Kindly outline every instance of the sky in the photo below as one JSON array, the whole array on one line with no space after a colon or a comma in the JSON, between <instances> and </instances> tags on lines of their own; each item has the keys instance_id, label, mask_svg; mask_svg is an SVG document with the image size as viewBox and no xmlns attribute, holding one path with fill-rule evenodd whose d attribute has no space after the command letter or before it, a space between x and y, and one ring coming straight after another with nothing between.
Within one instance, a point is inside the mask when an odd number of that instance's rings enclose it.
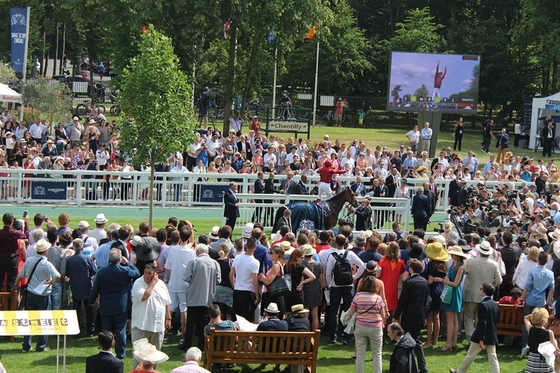
<instances>
[{"instance_id":1,"label":"sky","mask_svg":"<svg viewBox=\"0 0 560 373\"><path fill-rule=\"evenodd\" d=\"M447 73L442 83L440 90L440 97L448 97L452 94L467 90L471 82L474 78L473 74L473 70L476 65L480 63L480 57L477 61L463 60L461 55L440 55L419 53L393 52L390 77L389 94L398 83L402 86L402 91L399 93L401 98L406 94L411 94L424 83L431 95L434 85L434 79L437 63L440 60L440 72L443 72L447 66Z\"/></svg>"}]
</instances>

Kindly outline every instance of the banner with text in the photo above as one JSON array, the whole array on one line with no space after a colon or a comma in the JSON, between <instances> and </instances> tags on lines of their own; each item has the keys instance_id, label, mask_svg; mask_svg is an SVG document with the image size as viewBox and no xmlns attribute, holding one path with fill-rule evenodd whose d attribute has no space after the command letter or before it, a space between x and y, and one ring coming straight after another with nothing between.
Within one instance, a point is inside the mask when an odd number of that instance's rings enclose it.
<instances>
[{"instance_id":1,"label":"banner with text","mask_svg":"<svg viewBox=\"0 0 560 373\"><path fill-rule=\"evenodd\" d=\"M38 311L33 311L0 311L0 336L29 335L76 335L80 333L76 310Z\"/></svg>"},{"instance_id":2,"label":"banner with text","mask_svg":"<svg viewBox=\"0 0 560 373\"><path fill-rule=\"evenodd\" d=\"M268 125L268 132L286 132L303 133L307 133L309 130L309 126L307 122L285 121L279 121L271 120Z\"/></svg>"},{"instance_id":3,"label":"banner with text","mask_svg":"<svg viewBox=\"0 0 560 373\"><path fill-rule=\"evenodd\" d=\"M228 185L202 185L200 193L200 202L221 202L226 191L229 188Z\"/></svg>"},{"instance_id":4,"label":"banner with text","mask_svg":"<svg viewBox=\"0 0 560 373\"><path fill-rule=\"evenodd\" d=\"M32 181L32 199L62 200L65 200L67 196L67 182L35 181Z\"/></svg>"},{"instance_id":5,"label":"banner with text","mask_svg":"<svg viewBox=\"0 0 560 373\"><path fill-rule=\"evenodd\" d=\"M23 73L26 65L25 63L27 54L27 50L29 30L29 8L10 8L10 22L11 26L10 30L11 50L11 60L13 69L17 73Z\"/></svg>"}]
</instances>

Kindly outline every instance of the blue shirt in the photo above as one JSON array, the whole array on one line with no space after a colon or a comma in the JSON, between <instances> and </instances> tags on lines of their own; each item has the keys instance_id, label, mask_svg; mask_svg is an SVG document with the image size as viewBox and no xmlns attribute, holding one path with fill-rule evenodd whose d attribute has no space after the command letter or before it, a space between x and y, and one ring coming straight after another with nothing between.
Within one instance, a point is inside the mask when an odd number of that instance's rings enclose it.
<instances>
[{"instance_id":1,"label":"blue shirt","mask_svg":"<svg viewBox=\"0 0 560 373\"><path fill-rule=\"evenodd\" d=\"M94 254L95 260L96 263L98 268L100 269L107 266L108 264L108 256L110 251L111 245L115 242L114 240L106 243L98 247Z\"/></svg>"},{"instance_id":2,"label":"blue shirt","mask_svg":"<svg viewBox=\"0 0 560 373\"><path fill-rule=\"evenodd\" d=\"M527 305L535 307L543 307L546 303L547 291L554 291L554 276L553 272L540 265L529 271L526 283L524 289L528 291L528 293L525 299Z\"/></svg>"}]
</instances>

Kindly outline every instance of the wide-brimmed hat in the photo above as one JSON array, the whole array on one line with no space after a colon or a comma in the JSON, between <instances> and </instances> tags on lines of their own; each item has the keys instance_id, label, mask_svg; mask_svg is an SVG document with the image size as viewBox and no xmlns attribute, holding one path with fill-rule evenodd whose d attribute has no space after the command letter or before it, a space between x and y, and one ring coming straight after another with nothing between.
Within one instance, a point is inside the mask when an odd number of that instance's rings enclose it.
<instances>
[{"instance_id":1,"label":"wide-brimmed hat","mask_svg":"<svg viewBox=\"0 0 560 373\"><path fill-rule=\"evenodd\" d=\"M134 235L130 241L131 246L133 246L135 247L139 245L142 245L143 241L141 237L137 235Z\"/></svg>"},{"instance_id":2,"label":"wide-brimmed hat","mask_svg":"<svg viewBox=\"0 0 560 373\"><path fill-rule=\"evenodd\" d=\"M449 259L449 255L442 244L439 242L434 242L427 245L425 251L428 258L435 261L446 261Z\"/></svg>"},{"instance_id":3,"label":"wide-brimmed hat","mask_svg":"<svg viewBox=\"0 0 560 373\"><path fill-rule=\"evenodd\" d=\"M296 314L309 312L309 310L305 308L303 304L296 304L291 307L291 312Z\"/></svg>"},{"instance_id":4,"label":"wide-brimmed hat","mask_svg":"<svg viewBox=\"0 0 560 373\"><path fill-rule=\"evenodd\" d=\"M158 350L154 345L150 344L146 338L141 338L143 339L138 340L133 343L133 354L135 358L139 361L143 363L154 364L158 364L166 361L169 359L168 355L163 352Z\"/></svg>"},{"instance_id":5,"label":"wide-brimmed hat","mask_svg":"<svg viewBox=\"0 0 560 373\"><path fill-rule=\"evenodd\" d=\"M548 232L547 228L544 225L540 224L539 224L536 230L536 233L542 236L546 237Z\"/></svg>"},{"instance_id":6,"label":"wide-brimmed hat","mask_svg":"<svg viewBox=\"0 0 560 373\"><path fill-rule=\"evenodd\" d=\"M48 241L44 239L41 239L35 243L35 250L37 253L41 253L47 251L51 246L51 245Z\"/></svg>"},{"instance_id":7,"label":"wide-brimmed hat","mask_svg":"<svg viewBox=\"0 0 560 373\"><path fill-rule=\"evenodd\" d=\"M98 224L103 224L107 222L108 220L103 213L99 213L101 214L97 214L96 218L94 220L95 223Z\"/></svg>"},{"instance_id":8,"label":"wide-brimmed hat","mask_svg":"<svg viewBox=\"0 0 560 373\"><path fill-rule=\"evenodd\" d=\"M264 310L269 313L278 314L280 311L278 307L277 303L271 302Z\"/></svg>"},{"instance_id":9,"label":"wide-brimmed hat","mask_svg":"<svg viewBox=\"0 0 560 373\"><path fill-rule=\"evenodd\" d=\"M553 239L554 240L556 240L560 238L560 229L557 228L551 232L548 233L549 237Z\"/></svg>"},{"instance_id":10,"label":"wide-brimmed hat","mask_svg":"<svg viewBox=\"0 0 560 373\"><path fill-rule=\"evenodd\" d=\"M366 264L366 268L367 272L375 275L376 274L382 269L380 267L375 260L369 260Z\"/></svg>"},{"instance_id":11,"label":"wide-brimmed hat","mask_svg":"<svg viewBox=\"0 0 560 373\"><path fill-rule=\"evenodd\" d=\"M252 223L247 223L244 227L242 231L242 238L250 238L252 233L253 227L254 229L254 224Z\"/></svg>"},{"instance_id":12,"label":"wide-brimmed hat","mask_svg":"<svg viewBox=\"0 0 560 373\"><path fill-rule=\"evenodd\" d=\"M219 232L220 227L218 226L213 226L211 232L209 234L209 238L213 240L218 240L219 238L218 232Z\"/></svg>"},{"instance_id":13,"label":"wide-brimmed hat","mask_svg":"<svg viewBox=\"0 0 560 373\"><path fill-rule=\"evenodd\" d=\"M416 171L419 172L426 171L427 169L427 167L425 166L420 166L422 167L418 167Z\"/></svg>"},{"instance_id":14,"label":"wide-brimmed hat","mask_svg":"<svg viewBox=\"0 0 560 373\"><path fill-rule=\"evenodd\" d=\"M289 241L282 241L281 243L280 241L280 246L284 252L284 254L290 255L293 252L294 248Z\"/></svg>"},{"instance_id":15,"label":"wide-brimmed hat","mask_svg":"<svg viewBox=\"0 0 560 373\"><path fill-rule=\"evenodd\" d=\"M414 258L419 260L423 260L426 256L426 255L421 244L417 242L413 244L412 245L408 253L410 258Z\"/></svg>"},{"instance_id":16,"label":"wide-brimmed hat","mask_svg":"<svg viewBox=\"0 0 560 373\"><path fill-rule=\"evenodd\" d=\"M300 247L303 252L304 256L311 256L315 254L316 252L316 250L310 244L306 244Z\"/></svg>"},{"instance_id":17,"label":"wide-brimmed hat","mask_svg":"<svg viewBox=\"0 0 560 373\"><path fill-rule=\"evenodd\" d=\"M494 249L492 247L488 241L485 241L478 245L478 249L479 253L480 253L487 256L492 254Z\"/></svg>"},{"instance_id":18,"label":"wide-brimmed hat","mask_svg":"<svg viewBox=\"0 0 560 373\"><path fill-rule=\"evenodd\" d=\"M464 253L462 247L461 247L457 245L448 248L448 254L458 256L463 258L466 259L468 258L468 255Z\"/></svg>"}]
</instances>

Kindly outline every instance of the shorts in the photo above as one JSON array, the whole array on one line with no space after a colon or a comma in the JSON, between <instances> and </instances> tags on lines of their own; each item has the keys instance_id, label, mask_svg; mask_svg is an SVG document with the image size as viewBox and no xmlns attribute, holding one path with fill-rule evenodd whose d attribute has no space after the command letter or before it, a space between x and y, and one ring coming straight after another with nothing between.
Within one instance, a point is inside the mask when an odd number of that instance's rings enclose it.
<instances>
[{"instance_id":1,"label":"shorts","mask_svg":"<svg viewBox=\"0 0 560 373\"><path fill-rule=\"evenodd\" d=\"M334 114L334 120L337 121L342 120L342 114Z\"/></svg>"},{"instance_id":2,"label":"shorts","mask_svg":"<svg viewBox=\"0 0 560 373\"><path fill-rule=\"evenodd\" d=\"M179 306L179 310L181 313L187 311L186 300L186 292L169 292L170 298L171 298L170 311L175 311Z\"/></svg>"}]
</instances>

